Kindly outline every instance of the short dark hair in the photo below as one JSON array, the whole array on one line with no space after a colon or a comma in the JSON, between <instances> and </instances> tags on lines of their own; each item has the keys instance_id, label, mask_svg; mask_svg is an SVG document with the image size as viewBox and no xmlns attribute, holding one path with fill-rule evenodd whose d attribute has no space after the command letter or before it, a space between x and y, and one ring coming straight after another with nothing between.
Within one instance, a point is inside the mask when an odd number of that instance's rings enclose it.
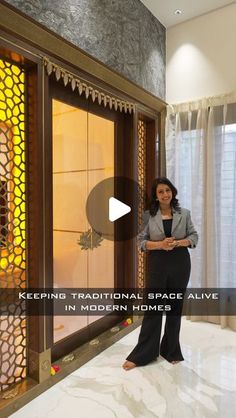
<instances>
[{"instance_id":1,"label":"short dark hair","mask_svg":"<svg viewBox=\"0 0 236 418\"><path fill-rule=\"evenodd\" d=\"M178 192L176 188L168 178L164 177L157 177L153 182L151 191L150 208L150 214L152 217L155 216L159 208L159 203L156 199L156 189L159 184L164 184L168 186L171 189L172 193L172 199L170 203L170 204L175 210L180 211L180 206L178 200L176 196Z\"/></svg>"}]
</instances>

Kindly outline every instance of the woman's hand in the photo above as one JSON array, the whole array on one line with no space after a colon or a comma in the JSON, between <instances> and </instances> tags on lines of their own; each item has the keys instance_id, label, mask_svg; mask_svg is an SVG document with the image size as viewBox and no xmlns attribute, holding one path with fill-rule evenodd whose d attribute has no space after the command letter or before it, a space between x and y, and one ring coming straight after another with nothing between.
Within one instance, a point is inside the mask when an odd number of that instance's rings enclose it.
<instances>
[{"instance_id":1,"label":"woman's hand","mask_svg":"<svg viewBox=\"0 0 236 418\"><path fill-rule=\"evenodd\" d=\"M165 238L162 242L162 249L168 251L173 250L174 247L175 249L176 243L175 238L173 237L168 237L170 238Z\"/></svg>"},{"instance_id":2,"label":"woman's hand","mask_svg":"<svg viewBox=\"0 0 236 418\"><path fill-rule=\"evenodd\" d=\"M157 241L147 241L146 244L146 249L149 250L163 250L168 251L172 250L177 247L184 246L188 246L189 244L189 240L184 239L182 240L176 240L175 237L168 237L163 240Z\"/></svg>"}]
</instances>

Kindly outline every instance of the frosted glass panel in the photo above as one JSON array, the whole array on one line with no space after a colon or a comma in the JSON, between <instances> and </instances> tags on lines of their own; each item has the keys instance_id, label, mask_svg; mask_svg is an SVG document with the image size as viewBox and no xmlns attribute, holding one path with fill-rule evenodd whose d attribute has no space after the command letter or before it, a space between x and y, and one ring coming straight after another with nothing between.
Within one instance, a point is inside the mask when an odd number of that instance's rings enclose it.
<instances>
[{"instance_id":1,"label":"frosted glass panel","mask_svg":"<svg viewBox=\"0 0 236 418\"><path fill-rule=\"evenodd\" d=\"M88 135L88 169L96 169L101 168L105 169L112 168L113 174L114 176L114 122L105 119L89 113L88 116L88 122L89 126Z\"/></svg>"},{"instance_id":2,"label":"frosted glass panel","mask_svg":"<svg viewBox=\"0 0 236 418\"><path fill-rule=\"evenodd\" d=\"M83 288L85 291L90 288L114 288L114 245L112 241L103 240L100 247L84 250L78 244L81 234L87 232L91 227L88 223L85 210L87 197L92 188L101 181L114 175L114 122L110 121L55 100L53 100L53 271L55 288ZM54 318L54 343L85 327L89 324L101 318L101 316L62 316ZM95 209L98 213L101 208L98 201Z\"/></svg>"},{"instance_id":3,"label":"frosted glass panel","mask_svg":"<svg viewBox=\"0 0 236 418\"><path fill-rule=\"evenodd\" d=\"M53 336L54 334L54 343L58 342L59 341L64 338L65 338L83 328L85 328L88 324L88 320L87 316L75 316L77 317L69 316L55 316L54 319Z\"/></svg>"},{"instance_id":4,"label":"frosted glass panel","mask_svg":"<svg viewBox=\"0 0 236 418\"><path fill-rule=\"evenodd\" d=\"M93 252L88 253L89 267L88 286L94 288L92 287L105 288L114 288L114 242L107 240L103 240L101 247L96 248Z\"/></svg>"},{"instance_id":5,"label":"frosted glass panel","mask_svg":"<svg viewBox=\"0 0 236 418\"><path fill-rule=\"evenodd\" d=\"M78 241L80 234L72 233L66 233L54 231L53 237L54 263L54 287L58 288L69 287L80 287L82 288L87 287L87 252L80 249L82 248L78 245Z\"/></svg>"},{"instance_id":6,"label":"frosted glass panel","mask_svg":"<svg viewBox=\"0 0 236 418\"><path fill-rule=\"evenodd\" d=\"M56 100L53 100L53 171L56 172L66 171L83 170L87 170L87 112L71 106Z\"/></svg>"},{"instance_id":7,"label":"frosted glass panel","mask_svg":"<svg viewBox=\"0 0 236 418\"><path fill-rule=\"evenodd\" d=\"M54 229L61 230L77 231L81 232L87 228L87 221L85 209L87 196L87 172L65 172L61 173L53 174L53 225Z\"/></svg>"}]
</instances>

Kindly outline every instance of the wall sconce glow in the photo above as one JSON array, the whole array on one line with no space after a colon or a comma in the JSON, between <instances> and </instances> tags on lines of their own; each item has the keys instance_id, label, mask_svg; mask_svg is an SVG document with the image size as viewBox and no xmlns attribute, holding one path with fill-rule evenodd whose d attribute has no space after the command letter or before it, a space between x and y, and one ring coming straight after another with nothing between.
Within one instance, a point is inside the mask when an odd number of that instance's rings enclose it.
<instances>
[{"instance_id":1,"label":"wall sconce glow","mask_svg":"<svg viewBox=\"0 0 236 418\"><path fill-rule=\"evenodd\" d=\"M176 9L174 12L175 15L181 15L182 13L183 12L179 9Z\"/></svg>"}]
</instances>

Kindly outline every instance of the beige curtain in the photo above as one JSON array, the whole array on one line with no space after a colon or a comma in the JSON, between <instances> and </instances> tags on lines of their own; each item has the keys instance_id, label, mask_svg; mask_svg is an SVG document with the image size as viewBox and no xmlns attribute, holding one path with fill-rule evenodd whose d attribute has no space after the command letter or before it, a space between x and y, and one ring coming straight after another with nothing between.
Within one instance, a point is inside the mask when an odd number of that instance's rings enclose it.
<instances>
[{"instance_id":1,"label":"beige curtain","mask_svg":"<svg viewBox=\"0 0 236 418\"><path fill-rule=\"evenodd\" d=\"M166 157L167 175L173 182L179 190L178 194L181 205L190 209L195 226L199 233L199 243L196 249L191 251L192 269L190 287L195 288L206 288L227 289L235 287L236 279L236 93L212 98L205 99L194 102L168 106L166 124ZM236 316L229 316L225 315L226 310L221 307L221 315L212 315L211 308L206 315L196 315L196 311L190 305L188 319L195 320L202 320L219 324L223 327L227 326L236 331ZM235 303L232 299L230 303Z\"/></svg>"}]
</instances>

